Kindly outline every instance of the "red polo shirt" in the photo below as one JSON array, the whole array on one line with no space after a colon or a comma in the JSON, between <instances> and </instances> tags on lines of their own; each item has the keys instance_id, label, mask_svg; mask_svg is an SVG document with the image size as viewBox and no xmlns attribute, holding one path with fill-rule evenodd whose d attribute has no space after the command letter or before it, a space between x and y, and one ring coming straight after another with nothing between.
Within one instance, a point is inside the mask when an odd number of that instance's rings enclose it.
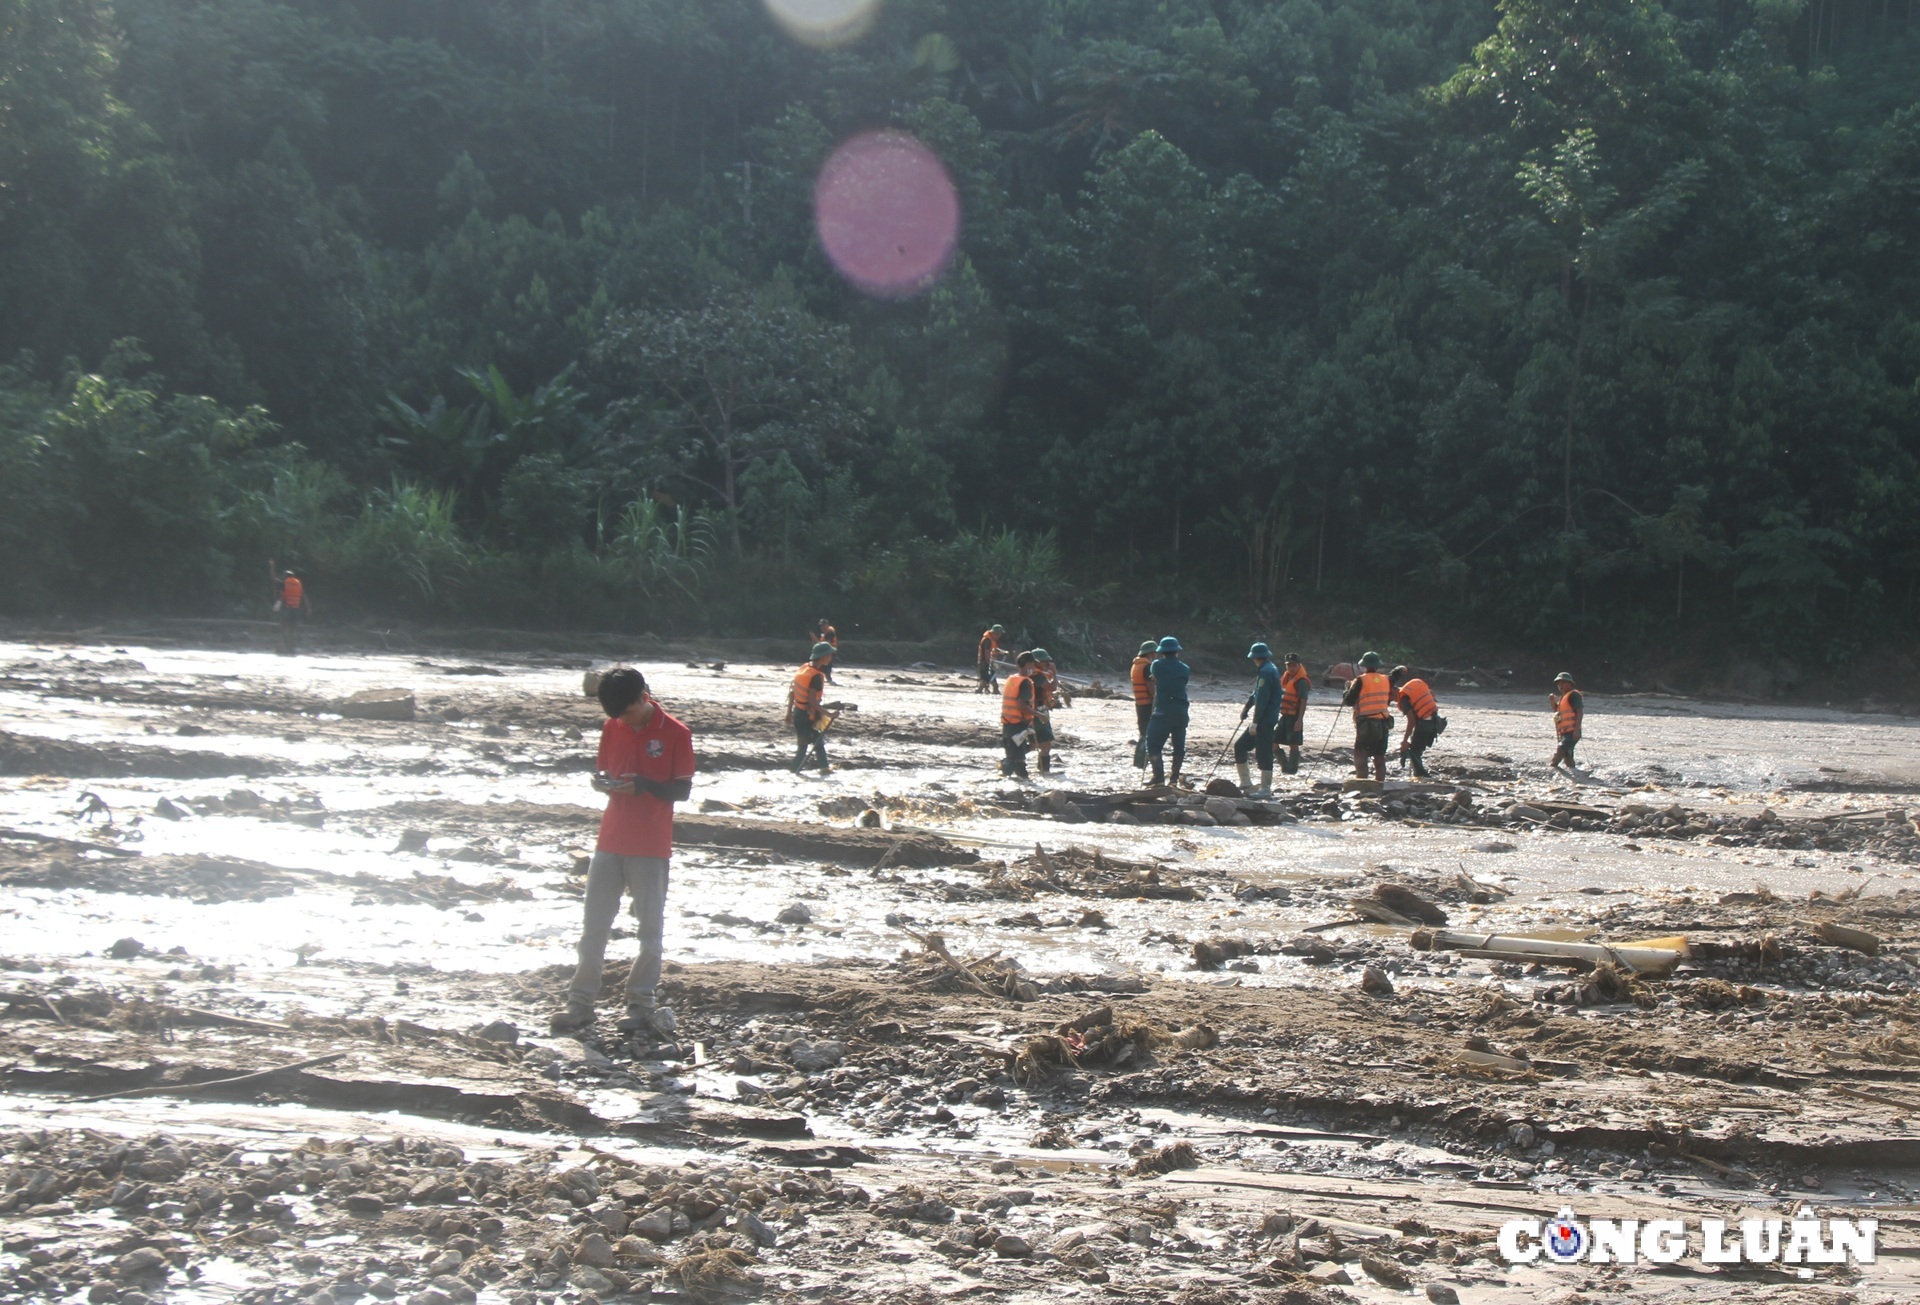
<instances>
[{"instance_id":1,"label":"red polo shirt","mask_svg":"<svg viewBox=\"0 0 1920 1305\"><path fill-rule=\"evenodd\" d=\"M696 772L690 730L656 703L653 715L646 727L637 730L618 719L608 719L603 726L596 769L617 779L634 775L662 783L691 778ZM612 794L603 817L596 849L620 855L666 858L671 856L673 804L648 795Z\"/></svg>"}]
</instances>

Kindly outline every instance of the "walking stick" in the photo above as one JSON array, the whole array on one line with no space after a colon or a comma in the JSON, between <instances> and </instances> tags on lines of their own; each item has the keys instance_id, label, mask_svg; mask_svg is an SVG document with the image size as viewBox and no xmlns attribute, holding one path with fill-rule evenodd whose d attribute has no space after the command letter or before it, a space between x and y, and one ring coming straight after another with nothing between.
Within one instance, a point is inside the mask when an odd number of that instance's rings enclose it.
<instances>
[{"instance_id":1,"label":"walking stick","mask_svg":"<svg viewBox=\"0 0 1920 1305\"><path fill-rule=\"evenodd\" d=\"M1339 724L1340 706L1336 704L1334 710L1333 719L1326 737L1323 741L1323 755L1330 746L1332 737Z\"/></svg>"},{"instance_id":2,"label":"walking stick","mask_svg":"<svg viewBox=\"0 0 1920 1305\"><path fill-rule=\"evenodd\" d=\"M1204 789L1206 785L1212 779L1228 750L1245 727L1246 721L1243 719L1238 723L1199 787Z\"/></svg>"}]
</instances>

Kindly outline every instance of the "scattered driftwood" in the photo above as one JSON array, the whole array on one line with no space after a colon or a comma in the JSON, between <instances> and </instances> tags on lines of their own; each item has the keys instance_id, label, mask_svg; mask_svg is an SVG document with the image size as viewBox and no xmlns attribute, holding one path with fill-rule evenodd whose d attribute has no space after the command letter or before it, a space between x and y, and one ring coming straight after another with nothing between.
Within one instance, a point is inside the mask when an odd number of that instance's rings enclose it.
<instances>
[{"instance_id":1,"label":"scattered driftwood","mask_svg":"<svg viewBox=\"0 0 1920 1305\"><path fill-rule=\"evenodd\" d=\"M1812 925L1812 931L1815 936L1830 944L1860 952L1870 956L1878 956L1881 944L1880 939L1875 935L1862 930L1830 922L1822 922Z\"/></svg>"},{"instance_id":2,"label":"scattered driftwood","mask_svg":"<svg viewBox=\"0 0 1920 1305\"><path fill-rule=\"evenodd\" d=\"M0 841L23 841L77 851L95 852L118 858L138 858L141 853L116 846L41 834L35 832L7 827L0 829Z\"/></svg>"},{"instance_id":3,"label":"scattered driftwood","mask_svg":"<svg viewBox=\"0 0 1920 1305\"><path fill-rule=\"evenodd\" d=\"M313 1068L343 1060L347 1053L339 1052L230 1078L166 1084L83 1097L74 1099L75 1104L96 1102L114 1099L187 1093L216 1088L224 1088L269 1078L279 1074Z\"/></svg>"},{"instance_id":4,"label":"scattered driftwood","mask_svg":"<svg viewBox=\"0 0 1920 1305\"><path fill-rule=\"evenodd\" d=\"M1417 930L1410 941L1416 950L1450 950L1467 957L1587 969L1609 964L1643 977L1666 977L1688 953L1684 939L1660 940L1674 945L1580 943L1512 935L1474 934L1443 930Z\"/></svg>"}]
</instances>

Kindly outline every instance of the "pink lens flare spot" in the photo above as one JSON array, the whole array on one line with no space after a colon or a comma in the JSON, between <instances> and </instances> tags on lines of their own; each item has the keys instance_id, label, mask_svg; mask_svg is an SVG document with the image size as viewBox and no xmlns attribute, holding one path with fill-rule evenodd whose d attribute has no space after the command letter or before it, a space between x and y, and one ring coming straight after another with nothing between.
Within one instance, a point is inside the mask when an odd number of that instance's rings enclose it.
<instances>
[{"instance_id":1,"label":"pink lens flare spot","mask_svg":"<svg viewBox=\"0 0 1920 1305\"><path fill-rule=\"evenodd\" d=\"M826 254L840 272L862 290L881 297L907 297L931 286L947 268L957 244L960 216L959 199L945 167L936 156L912 136L895 132L874 132L846 141L826 162L815 185L816 227Z\"/></svg>"}]
</instances>

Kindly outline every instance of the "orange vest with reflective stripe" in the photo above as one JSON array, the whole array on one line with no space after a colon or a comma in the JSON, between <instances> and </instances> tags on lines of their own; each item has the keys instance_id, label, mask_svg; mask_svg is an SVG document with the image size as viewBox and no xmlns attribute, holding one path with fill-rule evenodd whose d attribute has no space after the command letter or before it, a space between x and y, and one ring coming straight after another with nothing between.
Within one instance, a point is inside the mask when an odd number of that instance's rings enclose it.
<instances>
[{"instance_id":1,"label":"orange vest with reflective stripe","mask_svg":"<svg viewBox=\"0 0 1920 1305\"><path fill-rule=\"evenodd\" d=\"M978 663L983 664L991 662L993 655L999 651L1000 647L999 638L989 629L981 637L977 657Z\"/></svg>"},{"instance_id":2,"label":"orange vest with reflective stripe","mask_svg":"<svg viewBox=\"0 0 1920 1305\"><path fill-rule=\"evenodd\" d=\"M1284 716L1299 716L1303 708L1303 690L1311 687L1311 681L1303 666L1294 663L1283 671L1283 690L1280 713Z\"/></svg>"},{"instance_id":3,"label":"orange vest with reflective stripe","mask_svg":"<svg viewBox=\"0 0 1920 1305\"><path fill-rule=\"evenodd\" d=\"M1356 720L1364 718L1389 718L1392 692L1390 677L1380 672L1365 672L1359 678L1359 692L1355 702L1354 715Z\"/></svg>"},{"instance_id":4,"label":"orange vest with reflective stripe","mask_svg":"<svg viewBox=\"0 0 1920 1305\"><path fill-rule=\"evenodd\" d=\"M1138 705L1150 705L1153 700L1153 691L1151 677L1147 674L1152 658L1137 656L1132 663L1131 674L1133 701Z\"/></svg>"},{"instance_id":5,"label":"orange vest with reflective stripe","mask_svg":"<svg viewBox=\"0 0 1920 1305\"><path fill-rule=\"evenodd\" d=\"M824 691L825 677L823 672L810 662L795 673L790 692L790 710L803 711L814 721L818 721L822 715L821 706Z\"/></svg>"},{"instance_id":6,"label":"orange vest with reflective stripe","mask_svg":"<svg viewBox=\"0 0 1920 1305\"><path fill-rule=\"evenodd\" d=\"M1564 694L1552 695L1555 716L1556 734L1562 736L1579 733L1581 728L1582 710L1572 704L1572 698L1576 690L1570 689Z\"/></svg>"},{"instance_id":7,"label":"orange vest with reflective stripe","mask_svg":"<svg viewBox=\"0 0 1920 1305\"><path fill-rule=\"evenodd\" d=\"M303 583L298 577L288 576L282 580L280 601L287 609L298 609L303 603Z\"/></svg>"},{"instance_id":8,"label":"orange vest with reflective stripe","mask_svg":"<svg viewBox=\"0 0 1920 1305\"><path fill-rule=\"evenodd\" d=\"M1017 671L1007 677L1003 687L1002 725L1026 725L1035 720L1034 700L1030 699L1027 703L1021 703L1021 689L1035 682L1035 678L1027 673Z\"/></svg>"},{"instance_id":9,"label":"orange vest with reflective stripe","mask_svg":"<svg viewBox=\"0 0 1920 1305\"><path fill-rule=\"evenodd\" d=\"M1415 678L1407 681L1400 690L1400 696L1411 699L1412 713L1415 718L1421 720L1428 720L1437 714L1437 702L1430 688L1424 680Z\"/></svg>"}]
</instances>

